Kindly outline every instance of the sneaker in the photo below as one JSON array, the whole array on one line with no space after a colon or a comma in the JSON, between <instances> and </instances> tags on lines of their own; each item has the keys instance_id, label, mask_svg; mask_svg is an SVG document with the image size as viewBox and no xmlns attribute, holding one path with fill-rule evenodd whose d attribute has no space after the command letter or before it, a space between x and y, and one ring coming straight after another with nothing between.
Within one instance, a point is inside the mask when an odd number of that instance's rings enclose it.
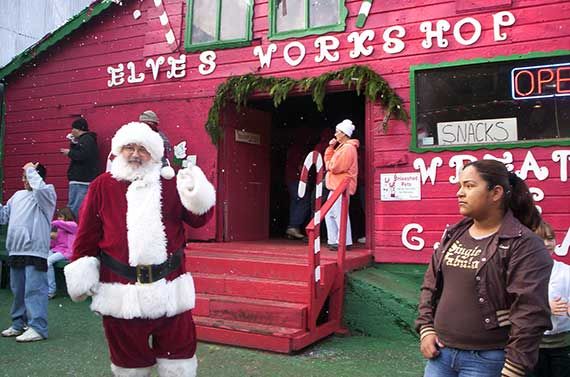
<instances>
[{"instance_id":1,"label":"sneaker","mask_svg":"<svg viewBox=\"0 0 570 377\"><path fill-rule=\"evenodd\" d=\"M30 328L29 328L21 335L16 337L16 341L19 342L31 342L44 340L45 338L34 330L31 326Z\"/></svg>"},{"instance_id":2,"label":"sneaker","mask_svg":"<svg viewBox=\"0 0 570 377\"><path fill-rule=\"evenodd\" d=\"M48 294L48 299L50 300L54 298L55 298L56 294L55 292L51 294Z\"/></svg>"},{"instance_id":3,"label":"sneaker","mask_svg":"<svg viewBox=\"0 0 570 377\"><path fill-rule=\"evenodd\" d=\"M14 329L12 326L2 331L1 334L4 337L16 337L20 335L25 331L23 330L18 330Z\"/></svg>"},{"instance_id":4,"label":"sneaker","mask_svg":"<svg viewBox=\"0 0 570 377\"><path fill-rule=\"evenodd\" d=\"M327 246L329 250L333 251L337 251L338 249L338 244L328 244Z\"/></svg>"},{"instance_id":5,"label":"sneaker","mask_svg":"<svg viewBox=\"0 0 570 377\"><path fill-rule=\"evenodd\" d=\"M365 244L366 242L366 237L361 237L357 239L357 242L361 244Z\"/></svg>"},{"instance_id":6,"label":"sneaker","mask_svg":"<svg viewBox=\"0 0 570 377\"><path fill-rule=\"evenodd\" d=\"M297 228L293 227L288 227L285 233L288 238L293 239L297 239L299 240L304 238L304 236Z\"/></svg>"}]
</instances>

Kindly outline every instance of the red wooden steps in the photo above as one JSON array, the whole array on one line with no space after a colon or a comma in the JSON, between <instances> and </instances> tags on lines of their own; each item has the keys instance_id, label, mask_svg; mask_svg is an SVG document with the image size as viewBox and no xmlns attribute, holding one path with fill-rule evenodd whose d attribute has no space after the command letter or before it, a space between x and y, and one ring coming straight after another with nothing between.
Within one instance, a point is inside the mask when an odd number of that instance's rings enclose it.
<instances>
[{"instance_id":1,"label":"red wooden steps","mask_svg":"<svg viewBox=\"0 0 570 377\"><path fill-rule=\"evenodd\" d=\"M329 323L312 332L308 332L308 304L309 300L307 254L306 246L297 242L290 243L278 240L265 242L244 242L191 244L186 251L186 267L193 274L196 290L196 306L193 313L197 328L197 335L199 340L286 353L300 349L334 332L339 324ZM352 258L351 266L361 267L371 262L371 255L368 250L348 257L347 262ZM336 270L336 262L332 253L323 258L323 272L332 269Z\"/></svg>"}]
</instances>

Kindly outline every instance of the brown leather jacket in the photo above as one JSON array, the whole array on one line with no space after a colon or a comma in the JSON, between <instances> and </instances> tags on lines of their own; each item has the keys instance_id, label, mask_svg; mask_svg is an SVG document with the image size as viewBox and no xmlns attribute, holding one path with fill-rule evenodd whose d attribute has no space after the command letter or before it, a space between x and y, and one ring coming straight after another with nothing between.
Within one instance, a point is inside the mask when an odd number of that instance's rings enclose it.
<instances>
[{"instance_id":1,"label":"brown leather jacket","mask_svg":"<svg viewBox=\"0 0 570 377\"><path fill-rule=\"evenodd\" d=\"M537 362L539 344L545 330L551 329L548 296L548 283L553 262L541 239L523 225L508 210L498 234L481 255L481 263L476 274L476 285L479 297L482 321L486 330L504 326L510 326L509 339L505 349L506 353L505 368L512 368L518 372L522 367L527 371L531 370ZM474 222L470 219L466 218L446 230L439 245L433 255L422 284L419 305L419 315L416 321L416 330L421 334L434 333L433 324L438 302L442 292L443 282L441 265L446 249Z\"/></svg>"}]
</instances>

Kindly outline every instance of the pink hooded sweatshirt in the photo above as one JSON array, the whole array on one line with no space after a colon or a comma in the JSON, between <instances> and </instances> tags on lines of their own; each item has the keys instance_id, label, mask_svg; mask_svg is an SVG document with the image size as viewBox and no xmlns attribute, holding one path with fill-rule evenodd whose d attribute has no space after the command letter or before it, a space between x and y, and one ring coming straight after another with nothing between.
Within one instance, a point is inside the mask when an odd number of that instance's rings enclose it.
<instances>
[{"instance_id":1,"label":"pink hooded sweatshirt","mask_svg":"<svg viewBox=\"0 0 570 377\"><path fill-rule=\"evenodd\" d=\"M77 230L77 223L73 221L55 220L51 222L53 227L57 228L57 235L55 239L51 240L51 247L50 247L52 251L61 253L66 259L70 259L72 252L72 246L75 239L75 235Z\"/></svg>"},{"instance_id":2,"label":"pink hooded sweatshirt","mask_svg":"<svg viewBox=\"0 0 570 377\"><path fill-rule=\"evenodd\" d=\"M326 147L324 159L327 172L326 177L326 187L331 191L336 189L347 176L351 179L349 185L349 194L352 195L356 192L357 187L358 167L358 162L357 149L359 146L359 141L356 139L350 139L336 148L335 150L332 146Z\"/></svg>"}]
</instances>

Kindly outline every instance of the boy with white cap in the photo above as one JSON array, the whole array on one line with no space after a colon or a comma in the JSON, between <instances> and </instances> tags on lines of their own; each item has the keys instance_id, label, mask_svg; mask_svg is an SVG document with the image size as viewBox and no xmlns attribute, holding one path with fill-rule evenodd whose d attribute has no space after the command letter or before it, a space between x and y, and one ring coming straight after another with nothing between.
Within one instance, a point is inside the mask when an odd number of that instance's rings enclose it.
<instances>
[{"instance_id":1,"label":"boy with white cap","mask_svg":"<svg viewBox=\"0 0 570 377\"><path fill-rule=\"evenodd\" d=\"M357 158L357 150L360 142L356 139L350 139L354 131L355 127L351 120L345 119L336 126L336 131L334 137L330 140L329 145L325 151L325 166L327 171L325 181L327 189L330 189L329 198L333 192L347 177L351 179L348 188L350 196L355 194L357 186L358 167ZM325 217L328 237L328 245L329 249L334 251L338 249L338 244L341 215L341 197L339 197ZM347 247L352 245L352 238L350 220L348 216L346 242Z\"/></svg>"}]
</instances>

